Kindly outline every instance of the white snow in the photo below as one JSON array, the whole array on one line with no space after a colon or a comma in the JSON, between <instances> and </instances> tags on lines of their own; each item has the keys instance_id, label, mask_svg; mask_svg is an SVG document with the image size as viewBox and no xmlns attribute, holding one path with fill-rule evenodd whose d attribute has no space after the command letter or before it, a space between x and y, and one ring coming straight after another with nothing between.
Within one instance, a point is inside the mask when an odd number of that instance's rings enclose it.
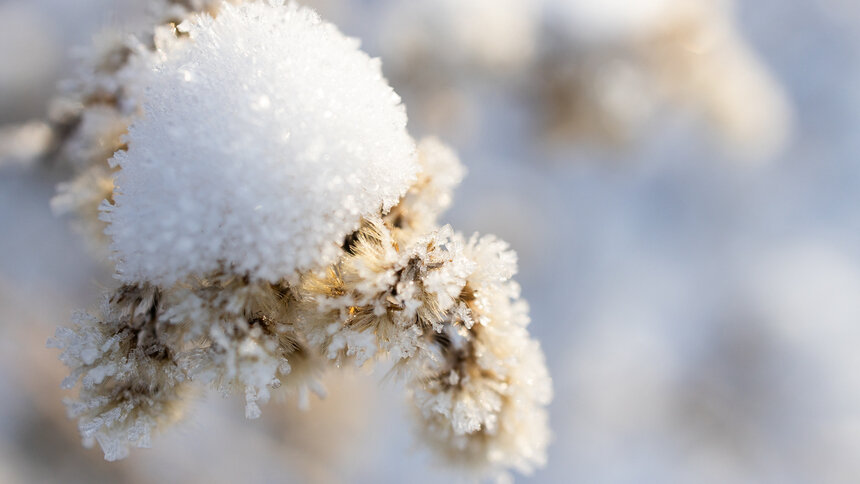
<instances>
[{"instance_id":1,"label":"white snow","mask_svg":"<svg viewBox=\"0 0 860 484\"><path fill-rule=\"evenodd\" d=\"M216 19L203 15L180 25L190 38L161 46L151 72L132 87L144 93L143 115L129 127L128 152L118 152L111 161L122 168L116 178L115 205L103 205L103 216L108 223L119 277L125 281L148 281L168 285L189 275L224 269L259 279L276 280L302 270L319 267L334 260L344 237L357 227L361 218L392 207L406 191L418 171L414 142L407 132L405 108L380 73L380 62L359 51L358 42L345 36L310 10L291 5L255 2L236 6L224 5Z\"/></svg>"}]
</instances>

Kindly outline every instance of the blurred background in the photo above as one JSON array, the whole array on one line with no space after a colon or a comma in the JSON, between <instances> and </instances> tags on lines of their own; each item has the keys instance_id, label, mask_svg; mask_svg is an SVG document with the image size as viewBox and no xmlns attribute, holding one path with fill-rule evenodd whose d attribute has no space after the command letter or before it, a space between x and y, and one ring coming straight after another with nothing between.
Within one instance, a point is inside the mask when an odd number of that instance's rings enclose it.
<instances>
[{"instance_id":1,"label":"blurred background","mask_svg":"<svg viewBox=\"0 0 860 484\"><path fill-rule=\"evenodd\" d=\"M547 467L517 482L651 483L860 483L860 154L860 2L848 0L308 0L309 4L383 61L384 72L407 105L413 135L437 134L456 148L469 172L445 221L464 232L494 233L509 241L520 255L519 281L531 306L531 332L543 343L556 393L550 411L554 438ZM45 117L58 82L73 73L76 46L86 47L101 30L122 31L145 16L147 0L0 0L0 245L0 482L438 482L452 479L414 439L398 385L363 371L330 375L328 399L313 401L309 412L298 411L294 402L270 403L259 421L245 421L241 400L205 394L187 421L120 463L104 463L100 450L81 447L75 423L66 418L59 384L67 371L44 343L76 308L91 307L111 280L105 254L91 248L49 209L56 185L70 176L62 167L26 163L29 137L15 126Z\"/></svg>"}]
</instances>

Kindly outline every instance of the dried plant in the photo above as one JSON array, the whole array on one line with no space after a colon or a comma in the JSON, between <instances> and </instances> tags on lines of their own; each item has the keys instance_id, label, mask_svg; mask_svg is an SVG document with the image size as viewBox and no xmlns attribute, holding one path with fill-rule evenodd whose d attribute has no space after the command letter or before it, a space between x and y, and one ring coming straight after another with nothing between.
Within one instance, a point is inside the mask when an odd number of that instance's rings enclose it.
<instances>
[{"instance_id":1,"label":"dried plant","mask_svg":"<svg viewBox=\"0 0 860 484\"><path fill-rule=\"evenodd\" d=\"M729 1L699 0L644 0L633 6L624 1L556 0L555 11L558 21L537 66L537 96L544 120L543 130L554 139L573 139L580 142L628 143L639 135L645 122L659 110L678 106L687 108L707 121L728 154L751 160L763 159L778 153L785 143L790 129L791 107L781 85L771 74L738 30Z\"/></svg>"},{"instance_id":2,"label":"dried plant","mask_svg":"<svg viewBox=\"0 0 860 484\"><path fill-rule=\"evenodd\" d=\"M82 384L79 397L68 404L87 442L99 442L108 461L125 457L130 446L149 446L151 436L179 417L201 384L245 396L247 418L257 418L274 391L294 392L303 402L311 392L323 394L319 376L329 367L387 360L407 387L421 435L447 459L479 477L498 477L513 469L526 473L543 464L549 437L546 410L552 391L541 348L527 333L528 312L515 282L516 254L494 236L464 236L436 222L464 173L455 153L433 137L416 143L406 130L405 108L382 76L379 63L310 10L277 1L243 3L166 2L153 33L133 40L110 39L93 53L53 115L53 157L69 160L78 175L60 187L55 207L73 213L96 239L106 232L120 286L106 295L100 311L77 316L73 328L61 328L50 342L73 372L64 385Z\"/></svg>"}]
</instances>

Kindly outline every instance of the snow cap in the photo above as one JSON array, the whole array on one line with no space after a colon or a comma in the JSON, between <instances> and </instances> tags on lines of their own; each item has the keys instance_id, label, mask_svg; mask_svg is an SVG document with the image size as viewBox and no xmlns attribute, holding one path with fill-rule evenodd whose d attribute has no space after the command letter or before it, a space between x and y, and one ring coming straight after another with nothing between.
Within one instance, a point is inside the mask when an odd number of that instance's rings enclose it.
<instances>
[{"instance_id":1,"label":"snow cap","mask_svg":"<svg viewBox=\"0 0 860 484\"><path fill-rule=\"evenodd\" d=\"M124 281L171 284L186 277L223 269L250 277L273 281L335 261L344 237L357 228L362 217L388 210L395 205L415 178L418 169L414 141L407 132L405 107L382 75L380 63L360 50L358 41L345 36L311 10L282 2L255 2L234 6L225 4L216 17L196 16L178 27L189 36L161 45L148 72L132 88L142 93L142 115L129 126L128 150L117 152L110 162L119 167L113 204L104 203L102 217L110 224L106 232L111 236L118 277Z\"/></svg>"}]
</instances>

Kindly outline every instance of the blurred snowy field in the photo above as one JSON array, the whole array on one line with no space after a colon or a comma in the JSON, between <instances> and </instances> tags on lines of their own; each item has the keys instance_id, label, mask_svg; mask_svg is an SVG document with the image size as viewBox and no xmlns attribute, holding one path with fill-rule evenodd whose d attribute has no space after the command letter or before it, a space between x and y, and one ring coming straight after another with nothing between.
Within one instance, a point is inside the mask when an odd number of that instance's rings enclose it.
<instances>
[{"instance_id":1,"label":"blurred snowy field","mask_svg":"<svg viewBox=\"0 0 860 484\"><path fill-rule=\"evenodd\" d=\"M530 29L508 18L497 42L480 43L471 57L446 41L414 60L394 47L426 22L395 0L329 0L310 2L348 34L362 37L366 50L383 58L383 68L404 98L416 136L438 132L457 148L469 172L446 219L460 230L494 233L509 241L520 256L519 282L531 307L532 331L545 349L556 393L550 412L554 439L547 466L522 482L647 483L849 483L860 481L860 215L860 5L850 0L746 0L735 4L736 28L783 89L793 112L793 128L783 148L767 159L747 160L721 148L727 143L694 113L669 103L648 116L634 140L618 148L547 141L531 86L541 79L530 62L503 57L496 50L512 30L528 37ZM361 372L329 382L330 398L316 403L308 414L297 413L290 403L269 404L261 421L244 421L239 400L203 395L198 410L186 423L120 463L104 464L99 451L81 449L74 423L65 419L59 384L66 370L44 342L74 309L91 305L111 277L84 243L50 212L49 201L63 173L48 168L0 167L0 482L403 482L440 482L448 478L412 440L396 386ZM43 116L55 82L69 69L71 46L84 44L100 27L133 21L143 11L142 0L0 0L0 122L21 122ZM536 3L505 0L521 15L543 15ZM618 22L646 22L647 15ZM440 22L442 33L457 28Z\"/></svg>"}]
</instances>

